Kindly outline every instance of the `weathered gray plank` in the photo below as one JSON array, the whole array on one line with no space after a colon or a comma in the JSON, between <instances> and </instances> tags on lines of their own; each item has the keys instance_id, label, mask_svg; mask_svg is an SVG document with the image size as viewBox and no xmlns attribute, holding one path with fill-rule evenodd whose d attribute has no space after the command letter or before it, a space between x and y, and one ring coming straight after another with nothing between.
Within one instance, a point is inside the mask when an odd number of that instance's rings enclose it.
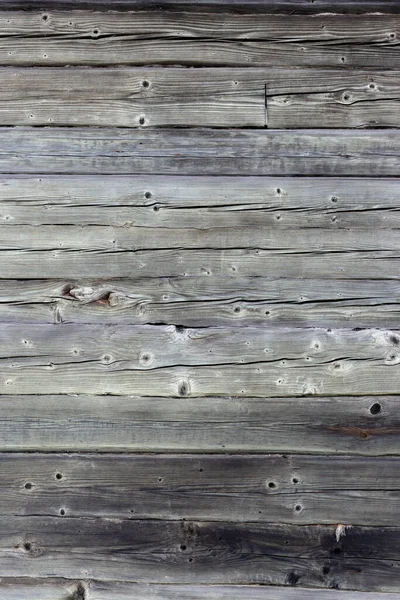
<instances>
[{"instance_id":1,"label":"weathered gray plank","mask_svg":"<svg viewBox=\"0 0 400 600\"><path fill-rule=\"evenodd\" d=\"M292 250L268 250L253 248L218 250L210 250L206 247L201 249L129 250L94 249L89 251L72 249L34 250L25 249L15 250L1 250L0 255L0 277L26 279L58 278L62 275L68 278L125 278L206 276L214 275L221 277L257 277L262 276L275 278L278 274L286 278L359 279L399 279L400 260L398 251L381 250L375 251L327 251L313 250L297 253Z\"/></svg>"},{"instance_id":2,"label":"weathered gray plank","mask_svg":"<svg viewBox=\"0 0 400 600\"><path fill-rule=\"evenodd\" d=\"M276 229L298 227L335 228L400 228L400 184L398 179L301 177L241 177L145 176L46 176L34 177L1 175L0 180L0 223L14 225L41 225L64 224L153 227L177 229L184 228L209 229L219 227L272 227Z\"/></svg>"},{"instance_id":3,"label":"weathered gray plank","mask_svg":"<svg viewBox=\"0 0 400 600\"><path fill-rule=\"evenodd\" d=\"M140 325L155 323L173 323L191 327L202 327L226 325L256 325L263 324L296 327L369 327L398 328L399 319L400 285L397 280L270 279L263 277L219 277L211 275L207 277L182 277L121 280L0 280L0 322L41 323L83 323Z\"/></svg>"},{"instance_id":4,"label":"weathered gray plank","mask_svg":"<svg viewBox=\"0 0 400 600\"><path fill-rule=\"evenodd\" d=\"M316 228L293 228L254 225L254 228L246 225L232 227L226 226L203 228L193 227L189 228L181 227L176 228L159 226L136 226L134 219L124 227L65 225L44 225L40 227L28 225L13 226L0 224L0 251L42 251L46 263L46 251L97 251L112 254L112 261L115 262L115 253L176 249L181 250L184 258L184 251L196 249L203 250L258 249L297 254L307 253L356 252L388 252L397 253L400 249L400 229L386 229L384 236L374 233L368 228L352 230L345 228L336 229Z\"/></svg>"},{"instance_id":5,"label":"weathered gray plank","mask_svg":"<svg viewBox=\"0 0 400 600\"><path fill-rule=\"evenodd\" d=\"M188 132L177 129L153 130L132 129L50 128L2 128L0 139L0 173L131 174L228 175L284 175L362 176L397 177L400 167L400 133L396 130L353 131L349 130L322 130L300 131L192 129Z\"/></svg>"},{"instance_id":6,"label":"weathered gray plank","mask_svg":"<svg viewBox=\"0 0 400 600\"><path fill-rule=\"evenodd\" d=\"M399 394L399 374L398 335L394 332L375 329L355 330L238 328L183 329L173 326L104 327L93 325L62 325L62 329L47 325L2 324L2 357L0 383L0 394L41 394L66 393L159 396L242 396L273 397L277 396Z\"/></svg>"},{"instance_id":7,"label":"weathered gray plank","mask_svg":"<svg viewBox=\"0 0 400 600\"><path fill-rule=\"evenodd\" d=\"M213 68L191 69L146 69L130 68L110 69L4 68L0 69L0 112L2 125L69 125L120 126L127 127L171 125L228 127L267 126L272 128L333 127L366 127L373 126L398 127L400 123L400 94L399 73L395 71L380 72L302 69L296 71L283 69L228 69Z\"/></svg>"},{"instance_id":8,"label":"weathered gray plank","mask_svg":"<svg viewBox=\"0 0 400 600\"><path fill-rule=\"evenodd\" d=\"M186 519L238 522L293 523L301 525L318 523L329 524L398 526L400 489L396 482L400 461L399 457L378 457L295 455L162 455L119 455L111 454L85 455L8 453L1 455L0 470L2 489L0 507L2 516L39 516L90 517L140 519L146 518L175 520Z\"/></svg>"},{"instance_id":9,"label":"weathered gray plank","mask_svg":"<svg viewBox=\"0 0 400 600\"><path fill-rule=\"evenodd\" d=\"M300 452L376 455L399 454L400 421L399 416L400 398L395 396L380 397L278 398L242 398L240 402L232 398L156 398L96 396L0 396L0 451L15 451L180 452L288 452L295 453Z\"/></svg>"},{"instance_id":10,"label":"weathered gray plank","mask_svg":"<svg viewBox=\"0 0 400 600\"><path fill-rule=\"evenodd\" d=\"M58 9L62 8L74 9L78 8L107 10L111 8L116 10L161 8L195 10L207 8L221 11L240 9L250 9L257 12L313 14L326 11L350 14L361 12L385 12L389 14L398 14L400 11L397 0L354 0L349 4L348 0L318 0L314 3L307 0L228 0L176 0L110 0L47 0L27 0L12 0L2 0L2 9L10 9L45 8Z\"/></svg>"},{"instance_id":11,"label":"weathered gray plank","mask_svg":"<svg viewBox=\"0 0 400 600\"><path fill-rule=\"evenodd\" d=\"M136 370L150 370L179 365L194 366L202 365L206 366L234 364L275 363L273 367L299 367L331 364L337 370L342 367L340 360L345 356L348 360L373 362L375 366L392 367L397 364L400 339L397 330L366 329L286 328L252 327L223 327L185 328L173 325L152 325L136 326L65 324L56 328L52 325L8 323L1 326L2 344L0 348L0 357L4 368L23 369L30 366L48 367L46 360L54 362L54 367L92 363L105 371L122 368Z\"/></svg>"},{"instance_id":12,"label":"weathered gray plank","mask_svg":"<svg viewBox=\"0 0 400 600\"><path fill-rule=\"evenodd\" d=\"M0 581L0 592L2 600L86 600L86 586L79 582L75 582L64 579L42 579L44 578L32 579L26 578L22 576L21 578L12 578L2 577ZM97 583L94 585L99 587L99 594L105 594L110 592L110 586ZM128 594L128 588L123 589L121 586L121 593ZM77 595L85 589L84 595Z\"/></svg>"},{"instance_id":13,"label":"weathered gray plank","mask_svg":"<svg viewBox=\"0 0 400 600\"><path fill-rule=\"evenodd\" d=\"M288 15L242 14L239 19L231 13L225 13L215 18L215 14L204 12L139 11L120 14L114 12L56 11L46 12L36 11L3 12L0 27L0 64L16 66L44 65L100 65L121 64L139 66L158 64L202 66L316 66L374 68L384 69L400 67L395 40L400 30L398 17L394 15L359 15L352 19L342 15L316 15L313 19L300 15Z\"/></svg>"},{"instance_id":14,"label":"weathered gray plank","mask_svg":"<svg viewBox=\"0 0 400 600\"><path fill-rule=\"evenodd\" d=\"M2 125L77 125L138 127L143 126L190 125L228 127L265 126L265 73L246 70L201 69L197 70L165 69L152 70L144 69L66 69L42 68L19 69L1 68L0 73L0 112Z\"/></svg>"},{"instance_id":15,"label":"weathered gray plank","mask_svg":"<svg viewBox=\"0 0 400 600\"><path fill-rule=\"evenodd\" d=\"M181 600L201 600L205 598L215 600L326 600L399 600L399 594L393 593L339 591L335 590L304 588L295 589L289 585L281 587L277 586L255 585L240 585L236 586L230 585L170 585L154 584L142 585L110 582L90 582L89 587L91 600L173 600L177 598ZM9 600L9 596L5 596L5 600Z\"/></svg>"},{"instance_id":16,"label":"weathered gray plank","mask_svg":"<svg viewBox=\"0 0 400 600\"><path fill-rule=\"evenodd\" d=\"M353 527L336 543L336 526L302 526L184 522L143 521L108 519L41 518L7 517L0 520L2 533L0 544L1 553L0 574L9 577L53 577L56 570L59 577L72 578L132 581L141 583L232 584L266 584L378 591L400 591L399 528L369 528Z\"/></svg>"},{"instance_id":17,"label":"weathered gray plank","mask_svg":"<svg viewBox=\"0 0 400 600\"><path fill-rule=\"evenodd\" d=\"M168 600L179 598L179 600L201 600L205 598L215 600L319 600L399 600L400 594L394 593L335 591L325 589L299 588L295 589L289 586L247 585L233 585L143 584L101 581L77 582L59 579L2 578L0 585L1 596L3 600L64 600L83 600L87 599L94 600Z\"/></svg>"}]
</instances>

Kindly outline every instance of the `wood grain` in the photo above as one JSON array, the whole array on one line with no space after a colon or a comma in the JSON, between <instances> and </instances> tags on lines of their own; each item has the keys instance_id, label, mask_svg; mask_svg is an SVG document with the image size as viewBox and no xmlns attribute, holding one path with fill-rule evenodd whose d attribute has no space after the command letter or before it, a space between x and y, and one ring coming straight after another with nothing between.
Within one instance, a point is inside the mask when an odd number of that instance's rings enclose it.
<instances>
[{"instance_id":1,"label":"wood grain","mask_svg":"<svg viewBox=\"0 0 400 600\"><path fill-rule=\"evenodd\" d=\"M262 453L267 452L298 452L373 455L399 455L400 422L398 417L400 400L397 396L378 397L278 398L183 398L169 398L97 396L38 396L2 396L0 404L0 451L15 451L180 452Z\"/></svg>"},{"instance_id":2,"label":"wood grain","mask_svg":"<svg viewBox=\"0 0 400 600\"><path fill-rule=\"evenodd\" d=\"M206 277L166 277L142 279L80 280L67 279L45 280L0 280L0 322L41 323L83 323L124 325L171 324L193 327L257 325L300 327L360 327L365 328L378 327L392 329L398 328L400 286L397 280L283 279L260 277L221 277L210 275Z\"/></svg>"},{"instance_id":3,"label":"wood grain","mask_svg":"<svg viewBox=\"0 0 400 600\"><path fill-rule=\"evenodd\" d=\"M397 178L300 177L214 176L159 176L155 175L119 176L14 176L0 175L0 223L11 225L104 225L118 227L166 228L176 230L191 228L206 230L216 228L251 228L270 227L276 231L300 227L330 229L400 229L400 218L398 208L400 200L400 184Z\"/></svg>"},{"instance_id":4,"label":"wood grain","mask_svg":"<svg viewBox=\"0 0 400 600\"><path fill-rule=\"evenodd\" d=\"M0 113L2 125L118 126L123 127L158 126L263 127L277 128L334 127L398 127L400 123L399 100L400 96L399 73L390 71L373 74L368 71L264 69L136 69L130 68L108 69L6 68L0 69Z\"/></svg>"},{"instance_id":5,"label":"wood grain","mask_svg":"<svg viewBox=\"0 0 400 600\"><path fill-rule=\"evenodd\" d=\"M68 522L72 517L117 519L162 519L173 520L188 519L233 522L293 523L300 525L318 523L375 526L396 526L398 522L398 509L400 493L396 480L400 462L399 457L377 457L297 455L150 455L122 455L108 454L94 455L16 454L1 454L0 470L2 485L0 507L2 516L65 516Z\"/></svg>"},{"instance_id":6,"label":"wood grain","mask_svg":"<svg viewBox=\"0 0 400 600\"><path fill-rule=\"evenodd\" d=\"M0 173L121 175L125 174L212 175L272 175L281 177L290 175L361 176L396 177L400 167L400 134L396 129L359 131L345 130L305 130L285 131L265 130L193 129L187 132L176 129L155 130L151 129L91 128L3 128L0 140Z\"/></svg>"},{"instance_id":7,"label":"wood grain","mask_svg":"<svg viewBox=\"0 0 400 600\"><path fill-rule=\"evenodd\" d=\"M314 16L267 14L243 13L240 17L228 12L216 15L209 11L197 12L193 10L168 11L108 12L41 10L3 12L0 27L0 64L13 66L90 65L165 65L247 67L293 66L398 69L400 65L396 48L396 38L399 34L399 19L397 15L360 15L350 20L347 16L328 14Z\"/></svg>"},{"instance_id":8,"label":"wood grain","mask_svg":"<svg viewBox=\"0 0 400 600\"><path fill-rule=\"evenodd\" d=\"M207 586L195 585L148 585L144 586L120 583L94 582L89 586L91 600L141 600L172 600L176 598L183 600L201 600L206 597L215 600L237 600L241 599L260 600L372 600L372 594L365 592L357 592L303 588L295 589L289 585L283 587L255 585L251 586L242 585L236 586L228 585L211 585ZM373 592L374 600L398 600L399 595L395 593L385 593ZM5 600L9 600L8 595Z\"/></svg>"},{"instance_id":9,"label":"wood grain","mask_svg":"<svg viewBox=\"0 0 400 600\"><path fill-rule=\"evenodd\" d=\"M346 535L336 542L336 525L322 526L299 526L246 523L206 523L186 521L179 522L35 517L1 518L2 536L0 542L2 557L0 572L8 577L54 577L55 569L62 578L87 580L92 579L133 582L146 584L161 580L164 584L183 583L191 585L206 584L263 584L355 590L368 589L372 592L398 592L400 581L399 568L398 527L354 527L346 530Z\"/></svg>"},{"instance_id":10,"label":"wood grain","mask_svg":"<svg viewBox=\"0 0 400 600\"><path fill-rule=\"evenodd\" d=\"M377 329L273 329L256 327L188 329L174 326L133 326L129 327L63 324L61 328L50 325L10 324L2 324L3 346L1 352L0 391L4 394L124 394L172 396L281 396L395 394L399 393L398 379L399 361L397 332Z\"/></svg>"}]
</instances>

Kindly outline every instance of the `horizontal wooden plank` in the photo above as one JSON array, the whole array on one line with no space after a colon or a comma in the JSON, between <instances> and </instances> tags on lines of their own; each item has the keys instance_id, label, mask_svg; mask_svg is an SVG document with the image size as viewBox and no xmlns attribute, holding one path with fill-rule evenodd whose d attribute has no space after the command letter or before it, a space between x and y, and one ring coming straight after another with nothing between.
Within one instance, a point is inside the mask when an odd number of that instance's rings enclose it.
<instances>
[{"instance_id":1,"label":"horizontal wooden plank","mask_svg":"<svg viewBox=\"0 0 400 600\"><path fill-rule=\"evenodd\" d=\"M152 584L142 585L108 582L91 582L89 586L91 600L151 600L172 600L176 598L183 600L201 600L205 598L215 600L347 600L399 600L400 595L396 593L358 592L305 588L299 588L295 589L289 585L285 586L251 585L172 585ZM9 596L5 596L5 600L10 600Z\"/></svg>"},{"instance_id":2,"label":"horizontal wooden plank","mask_svg":"<svg viewBox=\"0 0 400 600\"><path fill-rule=\"evenodd\" d=\"M321 588L400 592L399 528L351 528L336 542L336 526L303 526L218 523L146 521L31 517L3 517L0 522L2 533L0 543L1 553L0 574L8 577L54 577L54 572L67 579L97 579L144 583L229 584L266 584ZM88 597L92 598L90 587Z\"/></svg>"},{"instance_id":3,"label":"horizontal wooden plank","mask_svg":"<svg viewBox=\"0 0 400 600\"><path fill-rule=\"evenodd\" d=\"M226 227L248 228L272 227L276 230L298 227L330 229L355 228L376 229L400 228L400 183L398 179L362 178L289 177L159 176L43 176L37 177L0 175L0 223L12 225L102 225L180 229L184 228L207 229Z\"/></svg>"},{"instance_id":4,"label":"horizontal wooden plank","mask_svg":"<svg viewBox=\"0 0 400 600\"><path fill-rule=\"evenodd\" d=\"M115 264L115 253L176 249L181 250L183 263L185 250L215 250L260 249L299 255L303 253L366 252L398 252L400 248L400 229L387 229L383 235L368 228L358 229L292 228L264 226L248 226L196 228L152 226L137 226L133 223L129 226L123 227L67 225L44 225L39 227L28 225L13 226L0 224L0 251L41 251L46 263L46 251L75 251L111 253L111 259Z\"/></svg>"},{"instance_id":5,"label":"horizontal wooden plank","mask_svg":"<svg viewBox=\"0 0 400 600\"><path fill-rule=\"evenodd\" d=\"M296 131L192 129L184 131L177 129L154 130L150 129L64 128L8 128L4 127L0 140L0 173L85 174L127 174L230 175L301 175L390 177L397 176L400 168L400 133L396 130L375 131L327 130Z\"/></svg>"},{"instance_id":6,"label":"horizontal wooden plank","mask_svg":"<svg viewBox=\"0 0 400 600\"><path fill-rule=\"evenodd\" d=\"M134 127L147 126L161 126L264 127L267 123L270 128L334 127L398 127L400 123L400 94L399 73L395 71L380 72L302 69L223 69L217 68L189 69L139 69L131 68L109 69L6 68L0 69L0 112L3 125L81 125Z\"/></svg>"},{"instance_id":7,"label":"horizontal wooden plank","mask_svg":"<svg viewBox=\"0 0 400 600\"><path fill-rule=\"evenodd\" d=\"M263 328L259 327L186 329L179 326L134 326L62 325L62 329L49 325L10 324L2 324L0 392L4 394L70 393L95 394L182 396L232 395L239 396L277 396L399 394L398 372L399 364L397 332L374 329L315 329Z\"/></svg>"},{"instance_id":8,"label":"horizontal wooden plank","mask_svg":"<svg viewBox=\"0 0 400 600\"><path fill-rule=\"evenodd\" d=\"M295 327L369 327L398 328L400 285L397 280L289 279L270 279L263 277L220 277L211 275L207 277L166 277L131 280L72 280L68 279L48 280L0 280L0 322L41 323L88 323L126 325L141 325L155 323L175 324L192 327L255 325L262 324Z\"/></svg>"},{"instance_id":9,"label":"horizontal wooden plank","mask_svg":"<svg viewBox=\"0 0 400 600\"><path fill-rule=\"evenodd\" d=\"M396 49L396 38L400 32L398 15L358 15L350 20L348 16L331 14L315 15L312 19L301 15L241 14L239 19L233 13L214 14L207 12L188 12L182 9L178 12L164 11L115 12L61 11L3 11L0 26L0 64L14 66L49 65L125 65L140 66L156 64L199 66L263 66L314 66L391 69L400 67L400 63Z\"/></svg>"},{"instance_id":10,"label":"horizontal wooden plank","mask_svg":"<svg viewBox=\"0 0 400 600\"><path fill-rule=\"evenodd\" d=\"M258 277L262 276L275 278L278 274L285 278L357 279L399 279L400 260L398 251L381 250L377 251L331 251L323 252L316 250L302 252L256 249L252 248L219 250L204 248L192 250L171 249L161 250L80 250L56 248L52 250L4 250L0 252L0 277L5 278L31 279L58 278L62 275L68 278L125 278L206 276L214 275L221 277Z\"/></svg>"},{"instance_id":11,"label":"horizontal wooden plank","mask_svg":"<svg viewBox=\"0 0 400 600\"><path fill-rule=\"evenodd\" d=\"M27 0L3 0L2 5L3 9L49 8L54 9L66 8L71 9L81 8L85 9L114 10L132 10L137 9L160 8L194 10L207 8L207 10L224 11L229 10L234 11L238 9L244 10L249 9L258 13L285 13L313 14L326 11L350 14L356 14L360 12L385 12L389 14L398 14L400 11L397 0L352 0L350 5L348 0L319 0L311 3L307 0L181 0L111 0L53 0L30 0L27 6Z\"/></svg>"},{"instance_id":12,"label":"horizontal wooden plank","mask_svg":"<svg viewBox=\"0 0 400 600\"><path fill-rule=\"evenodd\" d=\"M75 582L64 579L45 579L41 578L33 579L22 577L20 578L12 578L2 577L0 581L0 592L2 600L32 600L33 597L36 600L86 600L86 587L80 582ZM110 585L96 583L99 587L99 594L110 593ZM121 592L126 594L129 592L126 586ZM84 594L80 596L76 595L84 590Z\"/></svg>"},{"instance_id":13,"label":"horizontal wooden plank","mask_svg":"<svg viewBox=\"0 0 400 600\"><path fill-rule=\"evenodd\" d=\"M0 401L0 451L15 451L178 452L288 452L295 453L300 452L376 455L399 454L400 422L399 418L400 398L395 396L378 397L280 398L243 398L239 401L229 398L154 398L102 396L39 396L1 396Z\"/></svg>"},{"instance_id":14,"label":"horizontal wooden plank","mask_svg":"<svg viewBox=\"0 0 400 600\"><path fill-rule=\"evenodd\" d=\"M170 600L176 598L183 600L201 600L205 598L215 600L330 600L399 600L400 594L394 593L343 591L309 588L294 588L289 585L284 586L252 585L215 585L185 584L142 584L108 581L75 582L67 580L15 578L2 578L0 589L3 600L31 600L34 594L35 600L63 600L67 599L92 600Z\"/></svg>"},{"instance_id":15,"label":"horizontal wooden plank","mask_svg":"<svg viewBox=\"0 0 400 600\"><path fill-rule=\"evenodd\" d=\"M203 69L197 70L167 69L150 70L136 69L63 69L41 68L19 69L1 68L0 73L1 88L0 95L0 111L2 125L78 125L135 127L144 126L189 125L228 127L265 126L265 73L256 73L251 70L239 70Z\"/></svg>"},{"instance_id":16,"label":"horizontal wooden plank","mask_svg":"<svg viewBox=\"0 0 400 600\"><path fill-rule=\"evenodd\" d=\"M372 525L397 526L400 490L396 479L400 463L399 457L377 457L297 455L184 455L122 455L108 454L86 455L6 453L1 455L0 468L2 487L0 506L2 516L41 516L89 517L141 519L145 518L174 520L185 519L243 522L249 521L270 523Z\"/></svg>"}]
</instances>

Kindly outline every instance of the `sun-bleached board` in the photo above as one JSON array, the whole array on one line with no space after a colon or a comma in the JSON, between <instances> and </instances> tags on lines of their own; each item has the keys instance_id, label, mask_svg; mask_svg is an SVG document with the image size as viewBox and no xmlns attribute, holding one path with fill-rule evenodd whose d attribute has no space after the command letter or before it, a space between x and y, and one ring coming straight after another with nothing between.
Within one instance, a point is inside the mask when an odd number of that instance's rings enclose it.
<instances>
[{"instance_id":1,"label":"sun-bleached board","mask_svg":"<svg viewBox=\"0 0 400 600\"><path fill-rule=\"evenodd\" d=\"M171 129L140 129L59 127L33 128L3 127L0 139L0 173L121 175L125 174L212 175L272 175L281 177L291 175L346 176L397 177L400 167L400 132L396 129L374 130L255 130L204 129L194 128L189 130Z\"/></svg>"},{"instance_id":2,"label":"sun-bleached board","mask_svg":"<svg viewBox=\"0 0 400 600\"><path fill-rule=\"evenodd\" d=\"M400 423L399 418L400 399L396 396L377 397L280 398L160 398L125 396L2 396L0 404L0 451L37 451L158 452L217 452L226 453L301 452L371 455L399 454Z\"/></svg>"},{"instance_id":3,"label":"sun-bleached board","mask_svg":"<svg viewBox=\"0 0 400 600\"><path fill-rule=\"evenodd\" d=\"M119 65L145 66L154 64L163 65L246 67L295 66L393 69L400 67L396 43L400 28L398 15L363 14L352 20L343 15L332 14L316 15L311 19L303 15L261 14L243 13L240 17L228 12L218 15L204 9L200 12L172 11L108 12L41 10L3 12L0 24L0 64L13 66L90 65L94 66Z\"/></svg>"}]
</instances>

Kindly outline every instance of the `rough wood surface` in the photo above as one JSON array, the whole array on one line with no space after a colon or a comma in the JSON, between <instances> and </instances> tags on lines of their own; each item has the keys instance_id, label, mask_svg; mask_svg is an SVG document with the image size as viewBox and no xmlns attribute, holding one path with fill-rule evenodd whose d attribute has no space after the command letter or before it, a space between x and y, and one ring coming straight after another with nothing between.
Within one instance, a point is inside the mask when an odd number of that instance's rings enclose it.
<instances>
[{"instance_id":1,"label":"rough wood surface","mask_svg":"<svg viewBox=\"0 0 400 600\"><path fill-rule=\"evenodd\" d=\"M169 11L112 12L66 11L3 11L0 26L0 64L16 66L85 65L165 65L245 67L254 66L296 66L395 69L400 67L396 43L400 31L398 15L360 15L350 20L347 16L328 14L314 16L259 14L245 13L239 16L229 13L216 14L203 12Z\"/></svg>"},{"instance_id":2,"label":"rough wood surface","mask_svg":"<svg viewBox=\"0 0 400 600\"><path fill-rule=\"evenodd\" d=\"M182 600L201 600L205 598L216 600L240 600L244 599L255 600L399 600L399 594L393 593L379 593L357 592L330 590L318 590L310 588L300 588L294 589L289 586L274 586L268 587L260 585L247 586L217 585L206 586L196 585L153 585L149 584L144 586L121 583L92 582L89 587L91 600L172 600L178 598ZM8 595L5 600L9 600Z\"/></svg>"},{"instance_id":3,"label":"rough wood surface","mask_svg":"<svg viewBox=\"0 0 400 600\"><path fill-rule=\"evenodd\" d=\"M2 0L2 9L41 9L46 8L57 9L64 7L73 10L77 8L104 10L114 9L119 10L146 9L151 8L196 10L201 9L213 10L226 12L228 8L232 11L238 10L242 11L250 8L255 14L262 13L313 14L328 11L354 15L359 13L382 12L389 14L398 14L400 10L397 0L354 0L350 3L346 0L314 0L311 4L309 0L164 0L21 0Z\"/></svg>"},{"instance_id":4,"label":"rough wood surface","mask_svg":"<svg viewBox=\"0 0 400 600\"><path fill-rule=\"evenodd\" d=\"M278 398L222 398L169 398L97 396L2 396L0 404L0 451L15 451L180 452L256 452L301 452L373 455L399 454L400 421L399 416L400 398L395 396L380 397Z\"/></svg>"},{"instance_id":5,"label":"rough wood surface","mask_svg":"<svg viewBox=\"0 0 400 600\"><path fill-rule=\"evenodd\" d=\"M176 230L188 228L207 230L217 228L234 228L233 232L250 228L270 227L275 230L311 227L326 229L399 229L400 182L395 178L302 177L212 176L162 176L158 175L116 176L55 176L49 175L37 177L0 175L0 223L11 225L103 225L119 227L153 228L153 235L166 228Z\"/></svg>"},{"instance_id":6,"label":"rough wood surface","mask_svg":"<svg viewBox=\"0 0 400 600\"><path fill-rule=\"evenodd\" d=\"M116 519L163 519L172 520L187 519L236 522L292 523L301 525L318 523L375 526L397 526L400 491L396 478L400 463L399 457L378 457L295 455L146 455L57 455L15 453L1 455L0 468L2 491L0 506L2 516L65 516L67 521L72 517Z\"/></svg>"},{"instance_id":7,"label":"rough wood surface","mask_svg":"<svg viewBox=\"0 0 400 600\"><path fill-rule=\"evenodd\" d=\"M165 126L263 127L267 125L271 128L338 127L398 127L400 123L400 95L399 72L377 72L332 70L254 69L136 69L130 68L110 69L4 68L0 69L0 110L2 125L79 125L132 127Z\"/></svg>"},{"instance_id":8,"label":"rough wood surface","mask_svg":"<svg viewBox=\"0 0 400 600\"><path fill-rule=\"evenodd\" d=\"M399 531L397 527L354 527L346 530L338 543L336 539L337 525L321 526L298 526L267 524L206 523L183 521L92 519L41 517L3 517L0 522L2 533L0 544L1 555L0 573L10 577L54 577L54 572L67 579L87 579L116 580L145 583L230 584L240 583L265 584L358 590L400 592Z\"/></svg>"},{"instance_id":9,"label":"rough wood surface","mask_svg":"<svg viewBox=\"0 0 400 600\"><path fill-rule=\"evenodd\" d=\"M137 279L85 280L62 279L54 280L0 280L0 322L38 323L84 323L132 325L161 323L170 323L192 327L258 325L262 324L295 327L367 327L398 328L400 293L399 280L289 279L282 279L259 277L222 277L210 276Z\"/></svg>"},{"instance_id":10,"label":"rough wood surface","mask_svg":"<svg viewBox=\"0 0 400 600\"><path fill-rule=\"evenodd\" d=\"M286 175L359 176L397 177L400 167L400 134L397 129L357 131L349 130L265 130L194 129L189 131L176 129L155 130L151 129L91 128L9 128L3 127L0 139L0 172L4 173L121 175L125 174L224 175L272 175L281 177Z\"/></svg>"},{"instance_id":11,"label":"rough wood surface","mask_svg":"<svg viewBox=\"0 0 400 600\"><path fill-rule=\"evenodd\" d=\"M3 344L1 351L0 391L4 394L126 394L172 396L277 396L397 394L399 373L398 336L396 331L375 329L275 329L254 327L185 329L180 326L108 326L63 324L62 330L51 325L9 324L2 325Z\"/></svg>"}]
</instances>

